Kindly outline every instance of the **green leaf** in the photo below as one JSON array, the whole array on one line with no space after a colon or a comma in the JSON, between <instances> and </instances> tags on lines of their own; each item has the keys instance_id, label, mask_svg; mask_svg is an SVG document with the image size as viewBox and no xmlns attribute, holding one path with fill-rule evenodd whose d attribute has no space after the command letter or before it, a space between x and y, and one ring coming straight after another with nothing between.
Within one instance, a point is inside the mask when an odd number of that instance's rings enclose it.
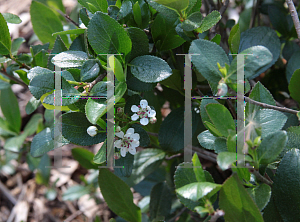
<instances>
[{"instance_id":1,"label":"green leaf","mask_svg":"<svg viewBox=\"0 0 300 222\"><path fill-rule=\"evenodd\" d=\"M300 104L300 90L299 86L300 80L300 69L297 69L294 73L290 81L289 85L289 89L291 97L294 99Z\"/></svg>"},{"instance_id":2,"label":"green leaf","mask_svg":"<svg viewBox=\"0 0 300 222\"><path fill-rule=\"evenodd\" d=\"M87 3L90 3L93 7L94 5L93 9L94 8L97 10L95 11L93 11L92 8L92 6L91 8L90 6L90 11L93 13L97 11L102 11L100 12L107 13L108 4L106 0L88 0Z\"/></svg>"},{"instance_id":3,"label":"green leaf","mask_svg":"<svg viewBox=\"0 0 300 222\"><path fill-rule=\"evenodd\" d=\"M172 111L163 121L158 134L158 138L160 145L162 149L168 151L177 152L183 149L184 147L184 107L180 107ZM200 117L193 110L192 113L192 137L196 131L199 123L200 125Z\"/></svg>"},{"instance_id":4,"label":"green leaf","mask_svg":"<svg viewBox=\"0 0 300 222\"><path fill-rule=\"evenodd\" d=\"M160 166L165 156L165 152L160 149L156 149L148 148L138 152L134 155L134 161L132 173L130 177L124 178L122 179L131 187L140 182L145 178L157 168Z\"/></svg>"},{"instance_id":5,"label":"green leaf","mask_svg":"<svg viewBox=\"0 0 300 222\"><path fill-rule=\"evenodd\" d=\"M222 135L226 137L229 135L228 131L231 130L235 130L235 124L231 115L228 109L224 106L220 104L209 104L205 106L206 111L209 117L216 128Z\"/></svg>"},{"instance_id":6,"label":"green leaf","mask_svg":"<svg viewBox=\"0 0 300 222\"><path fill-rule=\"evenodd\" d=\"M209 117L205 108L207 104L213 103L214 104L220 104L214 99L208 98L204 98L201 100L200 109L200 115L203 122L207 121L208 122L212 123L211 119Z\"/></svg>"},{"instance_id":7,"label":"green leaf","mask_svg":"<svg viewBox=\"0 0 300 222\"><path fill-rule=\"evenodd\" d=\"M243 186L236 174L235 174L228 179L227 179L223 185L219 195L219 205L221 209L225 211L224 220L232 222L253 222L251 221L260 222L264 222L260 211L246 190Z\"/></svg>"},{"instance_id":8,"label":"green leaf","mask_svg":"<svg viewBox=\"0 0 300 222\"><path fill-rule=\"evenodd\" d=\"M218 93L217 92L217 89L218 83L221 79L221 74L218 67L217 63L219 63L223 68L226 64L230 64L227 56L225 52L220 46L215 43L206 40L198 39L193 41L192 42L188 52L191 54L201 54L199 55L192 55L192 61L196 68L198 72L200 72L205 79L207 79L212 89L214 94Z\"/></svg>"},{"instance_id":9,"label":"green leaf","mask_svg":"<svg viewBox=\"0 0 300 222\"><path fill-rule=\"evenodd\" d=\"M25 134L21 134L21 135L13 137L10 138L6 140L6 142L4 146L4 149L7 150L14 152L19 152L26 138L26 135Z\"/></svg>"},{"instance_id":10,"label":"green leaf","mask_svg":"<svg viewBox=\"0 0 300 222\"><path fill-rule=\"evenodd\" d=\"M195 12L199 12L202 5L202 0L189 0L189 4L187 10L186 8L186 13L189 15Z\"/></svg>"},{"instance_id":11,"label":"green leaf","mask_svg":"<svg viewBox=\"0 0 300 222\"><path fill-rule=\"evenodd\" d=\"M157 218L160 217L167 217L169 214L171 209L172 203L172 193L169 187L166 182L161 182L152 187L150 197L150 205L149 209L150 215L150 221L152 221Z\"/></svg>"},{"instance_id":12,"label":"green leaf","mask_svg":"<svg viewBox=\"0 0 300 222\"><path fill-rule=\"evenodd\" d=\"M259 184L257 187L253 188L248 188L247 190L250 195L256 204L258 206L259 210L263 210L268 203L270 199L271 195L271 187L266 184L262 183L264 184Z\"/></svg>"},{"instance_id":13,"label":"green leaf","mask_svg":"<svg viewBox=\"0 0 300 222\"><path fill-rule=\"evenodd\" d=\"M115 172L114 170L115 175L119 176L120 177L129 177L131 175L133 167L134 155L127 153L125 157L121 157L120 159L115 160L115 166L121 166L124 168L115 168Z\"/></svg>"},{"instance_id":14,"label":"green leaf","mask_svg":"<svg viewBox=\"0 0 300 222\"><path fill-rule=\"evenodd\" d=\"M54 36L61 35L74 34L79 34L77 35L82 34L84 33L86 29L82 28L77 28L79 29L72 29L65 31L56 32L51 35Z\"/></svg>"},{"instance_id":15,"label":"green leaf","mask_svg":"<svg viewBox=\"0 0 300 222\"><path fill-rule=\"evenodd\" d=\"M286 17L286 14L281 11L280 8L274 5L268 5L268 15L272 24L273 27L284 36L288 36L290 32L289 27L288 21Z\"/></svg>"},{"instance_id":16,"label":"green leaf","mask_svg":"<svg viewBox=\"0 0 300 222\"><path fill-rule=\"evenodd\" d=\"M278 60L280 54L281 48L280 40L279 39L275 31L268 27L264 26L260 26L250 29L246 30L246 31L241 33L241 36L239 49L239 53L244 51L246 49L251 48L249 47L260 45L265 47L272 53L273 57L272 61L267 65L263 67L262 67L250 78L254 78L256 77L269 68Z\"/></svg>"},{"instance_id":17,"label":"green leaf","mask_svg":"<svg viewBox=\"0 0 300 222\"><path fill-rule=\"evenodd\" d=\"M152 0L155 2L163 5L169 8L177 11L180 12L188 7L189 3L189 0Z\"/></svg>"},{"instance_id":18,"label":"green leaf","mask_svg":"<svg viewBox=\"0 0 300 222\"><path fill-rule=\"evenodd\" d=\"M97 60L87 60L82 66L80 73L80 81L83 82L89 82L95 79L98 75L100 71L100 68L98 62L97 64Z\"/></svg>"},{"instance_id":19,"label":"green leaf","mask_svg":"<svg viewBox=\"0 0 300 222\"><path fill-rule=\"evenodd\" d=\"M108 206L113 212L126 220L134 222L141 222L141 215L140 208L136 206L133 202L133 195L128 185L115 175L107 169L100 169L99 172L99 181L98 179L100 189L105 200Z\"/></svg>"},{"instance_id":20,"label":"green leaf","mask_svg":"<svg viewBox=\"0 0 300 222\"><path fill-rule=\"evenodd\" d=\"M53 47L55 40L56 37L52 36L52 33L63 31L63 27L61 22L59 18L50 8L43 4L36 1L32 1L30 9L31 20L34 32L43 43L47 43L48 42L50 43L50 47ZM62 40L67 44L68 42L67 36L62 36Z\"/></svg>"},{"instance_id":21,"label":"green leaf","mask_svg":"<svg viewBox=\"0 0 300 222\"><path fill-rule=\"evenodd\" d=\"M183 91L181 87L182 81L181 83L181 78L180 71L175 69L172 70L172 75L166 79L160 82L162 84L168 87L169 88L176 90L180 92L182 92Z\"/></svg>"},{"instance_id":22,"label":"green leaf","mask_svg":"<svg viewBox=\"0 0 300 222\"><path fill-rule=\"evenodd\" d=\"M244 163L245 161L252 162L252 158L250 156L236 153L232 152L222 152L218 154L217 158L217 162L219 166L222 170L226 170L234 166L232 164L234 163L236 167L236 164Z\"/></svg>"},{"instance_id":23,"label":"green leaf","mask_svg":"<svg viewBox=\"0 0 300 222\"><path fill-rule=\"evenodd\" d=\"M253 46L239 53L240 54L252 54L244 56L244 75L246 79L252 79L252 77L256 74L258 70L264 67L272 62L272 55L271 53L266 47L262 46ZM228 72L228 76L230 76L230 79L237 81L237 70L241 67L237 67L237 57L235 57L231 64L229 69Z\"/></svg>"},{"instance_id":24,"label":"green leaf","mask_svg":"<svg viewBox=\"0 0 300 222\"><path fill-rule=\"evenodd\" d=\"M129 89L138 92L145 92L153 90L157 84L158 83L149 83L143 82L136 78L131 72L131 70L129 66L127 68L127 74L126 81L128 88Z\"/></svg>"},{"instance_id":25,"label":"green leaf","mask_svg":"<svg viewBox=\"0 0 300 222\"><path fill-rule=\"evenodd\" d=\"M265 207L263 217L265 222L283 222L283 221L275 204L273 196L274 196L274 193L271 197L269 202L267 206Z\"/></svg>"},{"instance_id":26,"label":"green leaf","mask_svg":"<svg viewBox=\"0 0 300 222\"><path fill-rule=\"evenodd\" d=\"M276 110L266 109L261 109L263 110L259 110L254 117L254 122L258 124L257 125L262 127L261 132L261 137L264 138L269 135L275 132L281 130L284 125L287 119L286 115L285 115L281 112Z\"/></svg>"},{"instance_id":27,"label":"green leaf","mask_svg":"<svg viewBox=\"0 0 300 222\"><path fill-rule=\"evenodd\" d=\"M92 125L91 124L86 118L84 113L75 112L71 113L66 113L62 115L62 134L66 139L75 144L83 146L88 146L92 145L97 144L104 141L106 138L106 133L98 133L96 136L92 137L87 134L87 128Z\"/></svg>"},{"instance_id":28,"label":"green leaf","mask_svg":"<svg viewBox=\"0 0 300 222\"><path fill-rule=\"evenodd\" d=\"M132 2L130 0L126 0L122 2L122 5L118 14L118 20L125 18L132 12Z\"/></svg>"},{"instance_id":29,"label":"green leaf","mask_svg":"<svg viewBox=\"0 0 300 222\"><path fill-rule=\"evenodd\" d=\"M132 43L132 49L128 61L130 61L135 58L139 56L145 55L149 54L149 40L147 36L143 30L135 27L130 27L125 30L127 31Z\"/></svg>"},{"instance_id":30,"label":"green leaf","mask_svg":"<svg viewBox=\"0 0 300 222\"><path fill-rule=\"evenodd\" d=\"M299 48L298 44L293 41L287 41L285 44L283 49L282 50L282 56L288 61L289 61L293 54L294 53L295 53L300 51L300 46ZM291 77L290 75L289 79Z\"/></svg>"},{"instance_id":31,"label":"green leaf","mask_svg":"<svg viewBox=\"0 0 300 222\"><path fill-rule=\"evenodd\" d=\"M163 13L159 13L156 17L152 25L151 33L153 38L154 39L156 48L161 51L165 51L176 48L182 45L185 41L185 40L178 35L175 29L177 25L177 18L174 20L169 20L161 14Z\"/></svg>"},{"instance_id":32,"label":"green leaf","mask_svg":"<svg viewBox=\"0 0 300 222\"><path fill-rule=\"evenodd\" d=\"M207 131L204 131L197 136L199 142L201 146L207 149L211 150L215 150L215 143L216 137L212 134L211 134L209 130L205 130Z\"/></svg>"},{"instance_id":33,"label":"green leaf","mask_svg":"<svg viewBox=\"0 0 300 222\"><path fill-rule=\"evenodd\" d=\"M97 164L101 164L105 162L106 160L106 139L103 144L99 150L96 154L93 159L93 162Z\"/></svg>"},{"instance_id":34,"label":"green leaf","mask_svg":"<svg viewBox=\"0 0 300 222\"><path fill-rule=\"evenodd\" d=\"M85 106L85 110L87 119L93 124L96 124L97 120L107 112L107 106L106 99L95 99L89 98Z\"/></svg>"},{"instance_id":35,"label":"green leaf","mask_svg":"<svg viewBox=\"0 0 300 222\"><path fill-rule=\"evenodd\" d=\"M9 129L14 132L18 133L20 132L21 124L21 117L19 108L18 101L15 95L11 89L12 88L8 88L6 89L2 89L0 93L0 106L3 114L5 118L9 125Z\"/></svg>"},{"instance_id":36,"label":"green leaf","mask_svg":"<svg viewBox=\"0 0 300 222\"><path fill-rule=\"evenodd\" d=\"M52 58L56 55L60 53L68 50L61 38L60 36L57 36L53 47L51 51L51 54L53 55L49 55L48 60L48 68L53 71L54 71L54 64L52 62ZM74 43L76 39L75 39L73 43Z\"/></svg>"},{"instance_id":37,"label":"green leaf","mask_svg":"<svg viewBox=\"0 0 300 222\"><path fill-rule=\"evenodd\" d=\"M70 151L72 151L73 158L78 161L80 165L86 169L98 169L97 165L93 163L94 154L88 150L83 148L74 148Z\"/></svg>"},{"instance_id":38,"label":"green leaf","mask_svg":"<svg viewBox=\"0 0 300 222\"><path fill-rule=\"evenodd\" d=\"M220 45L221 39L221 35L220 34L216 34L211 40L211 41L216 43L216 44Z\"/></svg>"},{"instance_id":39,"label":"green leaf","mask_svg":"<svg viewBox=\"0 0 300 222\"><path fill-rule=\"evenodd\" d=\"M299 190L297 184L299 183L300 169L300 154L298 149L293 149L286 153L280 163L278 167L274 178L274 182L272 191L272 195L274 195L274 201L281 216L284 221L293 221L297 218L300 218L300 211L298 210L300 206L300 195Z\"/></svg>"},{"instance_id":40,"label":"green leaf","mask_svg":"<svg viewBox=\"0 0 300 222\"><path fill-rule=\"evenodd\" d=\"M123 82L125 81L125 75L123 71L123 68L121 64L117 58L113 56L110 56L108 61L110 69L114 71L114 74L118 80L118 81Z\"/></svg>"},{"instance_id":41,"label":"green leaf","mask_svg":"<svg viewBox=\"0 0 300 222\"><path fill-rule=\"evenodd\" d=\"M296 148L300 149L300 127L298 126L292 126L287 129L288 140L287 145L286 143L287 148Z\"/></svg>"},{"instance_id":42,"label":"green leaf","mask_svg":"<svg viewBox=\"0 0 300 222\"><path fill-rule=\"evenodd\" d=\"M230 32L229 38L228 39L228 43L231 53L235 54L239 53L238 52L240 41L240 30L238 22L237 24L233 26Z\"/></svg>"},{"instance_id":43,"label":"green leaf","mask_svg":"<svg viewBox=\"0 0 300 222\"><path fill-rule=\"evenodd\" d=\"M86 53L82 51L73 51L69 50L71 51L62 52L54 56L51 61L53 64L61 68L65 68L78 67L83 65L88 59L88 57Z\"/></svg>"},{"instance_id":44,"label":"green leaf","mask_svg":"<svg viewBox=\"0 0 300 222\"><path fill-rule=\"evenodd\" d=\"M150 138L147 132L138 124L134 124L130 126L130 128L134 128L134 132L139 134L140 136L140 141L139 139L140 145L138 146L142 147L146 147L149 146L150 142Z\"/></svg>"},{"instance_id":45,"label":"green leaf","mask_svg":"<svg viewBox=\"0 0 300 222\"><path fill-rule=\"evenodd\" d=\"M202 166L199 160L197 153L194 153L192 160L194 168L193 167L195 175L198 182L201 182L206 181L204 170L203 171Z\"/></svg>"},{"instance_id":46,"label":"green leaf","mask_svg":"<svg viewBox=\"0 0 300 222\"><path fill-rule=\"evenodd\" d=\"M92 18L89 23L88 30L88 38L89 42L93 49L97 54L123 54L124 57L128 55L131 51L132 44L130 39L127 33L123 27L115 20L109 16L101 12L96 12Z\"/></svg>"},{"instance_id":47,"label":"green leaf","mask_svg":"<svg viewBox=\"0 0 300 222\"><path fill-rule=\"evenodd\" d=\"M132 74L141 81L149 83L154 83L159 82L167 78L171 75L172 75L172 70L168 64L167 62L166 62L162 59L155 56L146 55L142 56L139 56L132 60L130 65Z\"/></svg>"},{"instance_id":48,"label":"green leaf","mask_svg":"<svg viewBox=\"0 0 300 222\"><path fill-rule=\"evenodd\" d=\"M0 90L10 88L11 86L8 80L8 82L7 82L0 79Z\"/></svg>"},{"instance_id":49,"label":"green leaf","mask_svg":"<svg viewBox=\"0 0 300 222\"><path fill-rule=\"evenodd\" d=\"M20 17L16 15L11 13L2 13L3 16L7 23L16 24L18 24L22 22L23 21L19 18Z\"/></svg>"},{"instance_id":50,"label":"green leaf","mask_svg":"<svg viewBox=\"0 0 300 222\"><path fill-rule=\"evenodd\" d=\"M29 121L26 125L23 131L23 134L27 135L26 136L26 137L29 136L33 135L37 130L38 126L42 121L43 123L43 118L42 114L36 113L38 114L35 114L31 117Z\"/></svg>"},{"instance_id":51,"label":"green leaf","mask_svg":"<svg viewBox=\"0 0 300 222\"><path fill-rule=\"evenodd\" d=\"M41 156L49 151L50 151L59 147L58 145L62 146L63 145L68 144L68 140L67 142L64 138L61 139L62 143L54 143L53 136L53 128L50 128L48 127L36 135L34 137L31 144L30 154L34 157L36 157ZM60 138L58 138L58 141L60 141Z\"/></svg>"},{"instance_id":52,"label":"green leaf","mask_svg":"<svg viewBox=\"0 0 300 222\"><path fill-rule=\"evenodd\" d=\"M89 188L85 186L79 185L75 185L70 187L63 193L62 199L65 201L70 200L68 201L72 201L78 199L84 195L89 194L91 192Z\"/></svg>"},{"instance_id":53,"label":"green leaf","mask_svg":"<svg viewBox=\"0 0 300 222\"><path fill-rule=\"evenodd\" d=\"M187 185L198 182L197 180L191 163L181 163L177 168L174 177L175 188L178 189ZM204 203L202 200L196 201L197 202L185 198L178 193L176 191L176 194L180 201L184 205L191 210L194 210L195 207L200 205L204 207ZM202 182L209 182L214 183L214 181L212 177L209 172L205 171L204 172L206 180ZM187 166L186 168L183 166Z\"/></svg>"},{"instance_id":54,"label":"green leaf","mask_svg":"<svg viewBox=\"0 0 300 222\"><path fill-rule=\"evenodd\" d=\"M298 61L299 61L300 57L300 52L297 52L293 53L287 64L286 69L286 77L289 84L290 82L290 81L293 75L297 69L300 69L300 65Z\"/></svg>"},{"instance_id":55,"label":"green leaf","mask_svg":"<svg viewBox=\"0 0 300 222\"><path fill-rule=\"evenodd\" d=\"M212 123L206 121L202 123L204 124L204 126L208 129L210 133L212 133L213 136L217 137L221 137L223 136L215 127Z\"/></svg>"},{"instance_id":56,"label":"green leaf","mask_svg":"<svg viewBox=\"0 0 300 222\"><path fill-rule=\"evenodd\" d=\"M134 19L138 26L139 27L141 27L142 23L142 20L141 9L139 5L138 0L133 6L133 11Z\"/></svg>"},{"instance_id":57,"label":"green leaf","mask_svg":"<svg viewBox=\"0 0 300 222\"><path fill-rule=\"evenodd\" d=\"M196 201L204 197L208 197L209 198L219 191L220 190L222 186L214 183L206 182L195 182L197 183L192 183L176 189L176 192L185 198L189 199L193 201Z\"/></svg>"},{"instance_id":58,"label":"green leaf","mask_svg":"<svg viewBox=\"0 0 300 222\"><path fill-rule=\"evenodd\" d=\"M10 54L11 46L11 40L9 30L6 22L2 14L0 12L0 28L1 32L0 39L0 54L5 55L6 55Z\"/></svg>"},{"instance_id":59,"label":"green leaf","mask_svg":"<svg viewBox=\"0 0 300 222\"><path fill-rule=\"evenodd\" d=\"M288 139L287 134L285 131L278 131L274 133L269 135L263 139L260 145L257 149L258 160L260 164L268 164L273 162L281 152L284 148L286 144Z\"/></svg>"},{"instance_id":60,"label":"green leaf","mask_svg":"<svg viewBox=\"0 0 300 222\"><path fill-rule=\"evenodd\" d=\"M249 96L249 98L253 99L253 100L271 105L275 106L276 104L274 99L272 95L267 88L266 88L258 81L253 88ZM254 112L256 110L261 109L263 108L250 103L247 103L246 108L246 115L248 115Z\"/></svg>"},{"instance_id":61,"label":"green leaf","mask_svg":"<svg viewBox=\"0 0 300 222\"><path fill-rule=\"evenodd\" d=\"M215 25L218 23L222 16L221 15L218 11L213 11L205 17L202 22L199 28L195 30L198 31L196 32L202 33L210 29Z\"/></svg>"},{"instance_id":62,"label":"green leaf","mask_svg":"<svg viewBox=\"0 0 300 222\"><path fill-rule=\"evenodd\" d=\"M21 44L25 42L25 39L21 37L14 39L11 46L11 51L12 55L17 55L19 49L21 45Z\"/></svg>"},{"instance_id":63,"label":"green leaf","mask_svg":"<svg viewBox=\"0 0 300 222\"><path fill-rule=\"evenodd\" d=\"M183 30L188 31L193 31L193 30L198 28L198 26L199 28L202 22L202 16L201 12L196 12L188 16L186 20L183 22L181 26Z\"/></svg>"}]
</instances>

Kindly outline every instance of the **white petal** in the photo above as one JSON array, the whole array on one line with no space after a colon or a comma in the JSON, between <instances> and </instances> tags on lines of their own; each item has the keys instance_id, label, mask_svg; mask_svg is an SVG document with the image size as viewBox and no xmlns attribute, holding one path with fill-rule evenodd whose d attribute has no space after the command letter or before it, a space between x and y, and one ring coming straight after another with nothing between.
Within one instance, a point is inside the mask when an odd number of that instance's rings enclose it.
<instances>
[{"instance_id":1,"label":"white petal","mask_svg":"<svg viewBox=\"0 0 300 222\"><path fill-rule=\"evenodd\" d=\"M146 126L149 122L148 118L142 118L140 121L141 124L145 126L145 124Z\"/></svg>"},{"instance_id":2,"label":"white petal","mask_svg":"<svg viewBox=\"0 0 300 222\"><path fill-rule=\"evenodd\" d=\"M138 112L139 110L139 109L136 105L132 105L131 110L133 112Z\"/></svg>"},{"instance_id":3,"label":"white petal","mask_svg":"<svg viewBox=\"0 0 300 222\"><path fill-rule=\"evenodd\" d=\"M140 142L136 140L134 140L130 143L130 147L134 147L134 148L139 146L140 144Z\"/></svg>"},{"instance_id":4,"label":"white petal","mask_svg":"<svg viewBox=\"0 0 300 222\"><path fill-rule=\"evenodd\" d=\"M121 148L121 145L122 141L120 140L118 140L114 142L114 146L118 148Z\"/></svg>"},{"instance_id":5,"label":"white petal","mask_svg":"<svg viewBox=\"0 0 300 222\"><path fill-rule=\"evenodd\" d=\"M123 148L125 147L121 148L121 152L120 152L122 157L125 157L127 152L127 148Z\"/></svg>"},{"instance_id":6,"label":"white petal","mask_svg":"<svg viewBox=\"0 0 300 222\"><path fill-rule=\"evenodd\" d=\"M124 136L124 132L121 131L114 134L120 138L123 138Z\"/></svg>"},{"instance_id":7,"label":"white petal","mask_svg":"<svg viewBox=\"0 0 300 222\"><path fill-rule=\"evenodd\" d=\"M136 153L136 149L134 148L129 148L128 152L129 150L129 154L130 153L133 155L137 154Z\"/></svg>"},{"instance_id":8,"label":"white petal","mask_svg":"<svg viewBox=\"0 0 300 222\"><path fill-rule=\"evenodd\" d=\"M126 132L126 134L134 134L134 128L129 128Z\"/></svg>"},{"instance_id":9,"label":"white petal","mask_svg":"<svg viewBox=\"0 0 300 222\"><path fill-rule=\"evenodd\" d=\"M139 117L139 115L135 114L131 116L131 120L136 121Z\"/></svg>"},{"instance_id":10,"label":"white petal","mask_svg":"<svg viewBox=\"0 0 300 222\"><path fill-rule=\"evenodd\" d=\"M142 100L141 99L140 104L142 108L146 108L148 105L148 104L147 100Z\"/></svg>"},{"instance_id":11,"label":"white petal","mask_svg":"<svg viewBox=\"0 0 300 222\"><path fill-rule=\"evenodd\" d=\"M131 135L131 138L135 140L139 140L140 139L140 135L137 133L135 133Z\"/></svg>"},{"instance_id":12,"label":"white petal","mask_svg":"<svg viewBox=\"0 0 300 222\"><path fill-rule=\"evenodd\" d=\"M148 117L155 117L156 113L156 111L155 110L151 110L149 111L148 112Z\"/></svg>"}]
</instances>

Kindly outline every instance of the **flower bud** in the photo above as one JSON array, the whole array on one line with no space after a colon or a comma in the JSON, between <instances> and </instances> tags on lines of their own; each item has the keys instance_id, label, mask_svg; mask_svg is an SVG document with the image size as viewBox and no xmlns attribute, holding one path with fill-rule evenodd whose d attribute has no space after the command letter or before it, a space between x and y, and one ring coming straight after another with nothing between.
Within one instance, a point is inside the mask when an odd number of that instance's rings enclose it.
<instances>
[{"instance_id":1,"label":"flower bud","mask_svg":"<svg viewBox=\"0 0 300 222\"><path fill-rule=\"evenodd\" d=\"M121 131L121 127L119 126L117 126L115 132L120 132Z\"/></svg>"},{"instance_id":2,"label":"flower bud","mask_svg":"<svg viewBox=\"0 0 300 222\"><path fill-rule=\"evenodd\" d=\"M118 107L117 109L117 113L123 113L124 112L124 108L122 107Z\"/></svg>"},{"instance_id":3,"label":"flower bud","mask_svg":"<svg viewBox=\"0 0 300 222\"><path fill-rule=\"evenodd\" d=\"M153 124L157 122L157 121L156 117L151 117L150 119L150 123Z\"/></svg>"},{"instance_id":4,"label":"flower bud","mask_svg":"<svg viewBox=\"0 0 300 222\"><path fill-rule=\"evenodd\" d=\"M115 152L114 154L114 158L115 160L120 159L121 156L119 152Z\"/></svg>"},{"instance_id":5,"label":"flower bud","mask_svg":"<svg viewBox=\"0 0 300 222\"><path fill-rule=\"evenodd\" d=\"M256 147L260 145L261 143L261 137L259 136L255 138L254 142L254 146L256 146Z\"/></svg>"},{"instance_id":6,"label":"flower bud","mask_svg":"<svg viewBox=\"0 0 300 222\"><path fill-rule=\"evenodd\" d=\"M217 96L225 96L227 93L228 89L226 84L224 83L220 83L217 88L218 88Z\"/></svg>"},{"instance_id":7,"label":"flower bud","mask_svg":"<svg viewBox=\"0 0 300 222\"><path fill-rule=\"evenodd\" d=\"M93 126L91 126L87 128L87 133L92 137L96 136L97 135L97 131L98 131L97 127Z\"/></svg>"}]
</instances>

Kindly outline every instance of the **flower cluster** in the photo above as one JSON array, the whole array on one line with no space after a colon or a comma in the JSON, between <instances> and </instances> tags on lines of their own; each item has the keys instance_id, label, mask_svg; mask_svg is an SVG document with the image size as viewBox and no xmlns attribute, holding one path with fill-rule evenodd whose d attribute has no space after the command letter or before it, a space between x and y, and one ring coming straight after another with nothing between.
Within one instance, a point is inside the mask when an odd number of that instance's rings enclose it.
<instances>
[{"instance_id":1,"label":"flower cluster","mask_svg":"<svg viewBox=\"0 0 300 222\"><path fill-rule=\"evenodd\" d=\"M129 128L126 132L125 136L124 134L125 133L121 131L116 133L116 136L122 139L114 141L114 145L115 147L120 149L121 156L124 157L125 157L127 152L131 153L133 156L136 152L136 147L138 147L140 143L139 142L140 137L138 133L134 133L134 129L133 128Z\"/></svg>"},{"instance_id":2,"label":"flower cluster","mask_svg":"<svg viewBox=\"0 0 300 222\"><path fill-rule=\"evenodd\" d=\"M151 123L155 123L156 121L156 117L155 119L156 113L157 112L149 107L148 104L147 100L141 100L139 105L138 106L134 105L131 107L131 111L135 113L135 114L131 116L131 120L135 121L140 118L140 123L143 125L147 125L149 122L149 117Z\"/></svg>"}]
</instances>

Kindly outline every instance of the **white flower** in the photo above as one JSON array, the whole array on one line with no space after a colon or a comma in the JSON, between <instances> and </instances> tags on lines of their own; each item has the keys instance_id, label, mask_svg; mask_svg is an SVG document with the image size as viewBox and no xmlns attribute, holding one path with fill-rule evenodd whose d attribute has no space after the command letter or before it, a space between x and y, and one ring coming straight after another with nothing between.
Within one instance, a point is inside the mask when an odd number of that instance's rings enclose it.
<instances>
[{"instance_id":1,"label":"white flower","mask_svg":"<svg viewBox=\"0 0 300 222\"><path fill-rule=\"evenodd\" d=\"M117 148L121 149L121 153L120 151L122 157L125 157L127 152L131 153L133 156L136 152L136 147L138 147L140 143L139 142L140 137L138 133L134 133L134 129L133 128L129 128L126 132L125 136L123 131L116 133L116 136L120 138L122 138L121 139L114 142L114 146Z\"/></svg>"},{"instance_id":2,"label":"white flower","mask_svg":"<svg viewBox=\"0 0 300 222\"><path fill-rule=\"evenodd\" d=\"M87 128L87 132L91 137L95 137L93 136L97 135L97 131L98 131L97 127L93 126L91 126Z\"/></svg>"},{"instance_id":3,"label":"white flower","mask_svg":"<svg viewBox=\"0 0 300 222\"><path fill-rule=\"evenodd\" d=\"M131 111L136 113L130 117L134 121L136 121L139 117L140 119L140 123L143 125L147 125L149 122L149 118L152 118L156 116L156 111L151 109L148 105L148 104L147 100L141 100L139 105L138 106L134 105L131 107Z\"/></svg>"}]
</instances>

